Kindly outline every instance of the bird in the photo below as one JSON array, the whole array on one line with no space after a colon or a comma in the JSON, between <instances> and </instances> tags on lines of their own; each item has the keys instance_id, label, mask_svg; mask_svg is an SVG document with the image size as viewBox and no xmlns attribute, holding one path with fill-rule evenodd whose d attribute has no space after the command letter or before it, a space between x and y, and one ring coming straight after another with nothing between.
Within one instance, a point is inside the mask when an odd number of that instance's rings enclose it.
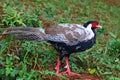
<instances>
[{"instance_id":1,"label":"bird","mask_svg":"<svg viewBox=\"0 0 120 80\"><path fill-rule=\"evenodd\" d=\"M2 34L15 34L15 39L20 40L35 40L40 42L45 41L51 44L59 53L56 66L55 68L56 74L60 74L63 73L59 71L60 66L61 64L61 60L64 58L66 66L65 65L66 70L64 72L69 75L73 74L77 74L76 73L71 71L69 64L69 57L72 53L81 52L82 52L90 48L95 44L96 40L96 33L95 29L99 27L99 28L103 28L102 27L99 23L99 22L95 20L91 20L87 22L82 25L83 24L66 23L62 23L51 26L50 26L47 28L41 28L25 27L14 27L4 28L4 33Z\"/></svg>"}]
</instances>

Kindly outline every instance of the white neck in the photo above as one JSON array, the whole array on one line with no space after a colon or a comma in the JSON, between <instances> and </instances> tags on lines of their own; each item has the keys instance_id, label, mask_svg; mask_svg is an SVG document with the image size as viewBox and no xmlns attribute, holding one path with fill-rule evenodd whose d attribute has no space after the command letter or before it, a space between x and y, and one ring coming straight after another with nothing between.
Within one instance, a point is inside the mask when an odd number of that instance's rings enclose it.
<instances>
[{"instance_id":1,"label":"white neck","mask_svg":"<svg viewBox=\"0 0 120 80\"><path fill-rule=\"evenodd\" d=\"M92 24L90 24L85 28L91 29L92 28Z\"/></svg>"},{"instance_id":2,"label":"white neck","mask_svg":"<svg viewBox=\"0 0 120 80\"><path fill-rule=\"evenodd\" d=\"M85 40L89 40L93 38L95 35L91 28L92 26L92 24L89 24L86 28L85 32L86 30L86 36Z\"/></svg>"}]
</instances>

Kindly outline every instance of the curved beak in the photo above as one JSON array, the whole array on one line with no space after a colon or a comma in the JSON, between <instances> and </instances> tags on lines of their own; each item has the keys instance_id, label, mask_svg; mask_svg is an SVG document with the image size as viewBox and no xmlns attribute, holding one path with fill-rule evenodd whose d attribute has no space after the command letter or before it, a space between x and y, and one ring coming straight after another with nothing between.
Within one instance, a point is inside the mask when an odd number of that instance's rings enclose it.
<instances>
[{"instance_id":1,"label":"curved beak","mask_svg":"<svg viewBox=\"0 0 120 80\"><path fill-rule=\"evenodd\" d=\"M100 25L96 26L99 28L102 28L102 26Z\"/></svg>"}]
</instances>

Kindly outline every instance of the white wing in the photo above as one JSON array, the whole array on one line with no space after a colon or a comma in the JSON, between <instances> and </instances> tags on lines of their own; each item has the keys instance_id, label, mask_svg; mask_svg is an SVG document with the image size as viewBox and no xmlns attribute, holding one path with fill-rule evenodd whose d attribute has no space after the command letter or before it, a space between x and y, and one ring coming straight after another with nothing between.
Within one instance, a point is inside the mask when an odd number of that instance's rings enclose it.
<instances>
[{"instance_id":1,"label":"white wing","mask_svg":"<svg viewBox=\"0 0 120 80\"><path fill-rule=\"evenodd\" d=\"M74 45L78 43L80 41L86 40L86 36L88 35L89 31L90 30L87 31L85 27L82 26L84 25L78 24L59 24L55 26L53 26L45 30L46 35L46 39L50 41L56 42L60 42L65 43L68 45Z\"/></svg>"}]
</instances>

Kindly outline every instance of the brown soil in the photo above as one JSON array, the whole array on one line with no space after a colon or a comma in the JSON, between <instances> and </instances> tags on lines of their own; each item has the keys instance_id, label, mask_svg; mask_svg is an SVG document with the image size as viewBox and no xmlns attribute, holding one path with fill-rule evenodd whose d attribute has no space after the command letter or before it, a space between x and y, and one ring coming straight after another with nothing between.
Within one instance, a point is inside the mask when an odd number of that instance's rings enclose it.
<instances>
[{"instance_id":1,"label":"brown soil","mask_svg":"<svg viewBox=\"0 0 120 80\"><path fill-rule=\"evenodd\" d=\"M42 80L101 80L99 77L88 74L82 74L72 75L68 75L64 74L63 77L66 76L64 77L68 77L64 79L61 77L57 76L53 76L50 78L45 78Z\"/></svg>"}]
</instances>

